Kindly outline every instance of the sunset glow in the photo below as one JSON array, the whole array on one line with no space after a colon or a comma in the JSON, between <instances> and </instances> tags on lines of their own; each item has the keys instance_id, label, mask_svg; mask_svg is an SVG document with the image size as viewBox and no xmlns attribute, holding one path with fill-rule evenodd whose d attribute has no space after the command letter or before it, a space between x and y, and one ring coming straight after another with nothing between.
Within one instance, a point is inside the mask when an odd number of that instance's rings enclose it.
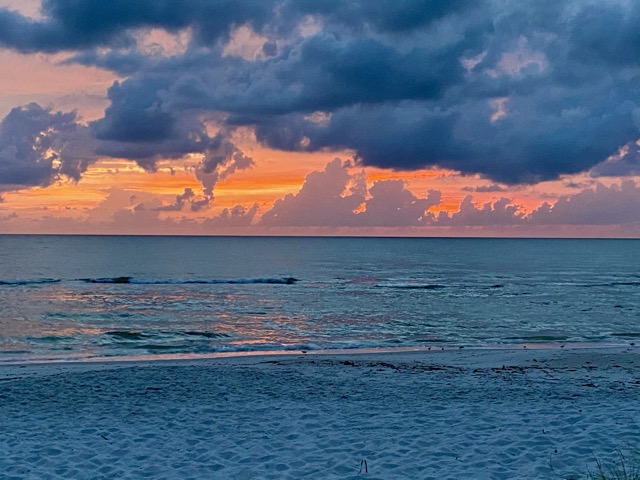
<instances>
[{"instance_id":1,"label":"sunset glow","mask_svg":"<svg viewBox=\"0 0 640 480\"><path fill-rule=\"evenodd\" d=\"M369 32L347 28L338 17L310 11L303 16L286 2L264 3L260 28L248 12L240 23L234 20L207 38L199 12L188 12L178 27L162 20L131 22L109 24L102 38L81 39L82 24L71 27L61 10L42 9L39 1L4 0L0 5L15 22L25 22L45 32L54 23L70 30L44 44L25 33L23 38L0 35L0 113L4 118L0 127L0 229L6 233L46 232L124 233L118 219L145 213L145 226L155 233L224 234L227 226L242 234L305 232L291 216L292 225L272 216L273 209L305 208L306 233L346 234L503 235L537 235L546 230L551 235L639 236L640 232L637 129L624 109L634 101L624 90L639 77L637 66L608 71L618 95L607 104L587 104L593 96L557 85L552 74L559 69L597 68L581 57L572 57L576 65L555 64L554 47L524 29L516 37L498 28L490 44L461 46L437 29L464 29L470 14L464 7L433 14L433 19L390 35L395 26L374 23L362 9L360 21L374 25ZM441 37L441 47L414 47L426 70L418 69L406 49L419 36ZM448 83L472 90L507 85L505 93L479 97L462 94ZM551 22L537 27L569 42L577 42L563 25ZM576 22L591 11L567 6L563 13L566 22ZM287 12L288 27L276 34L274 11ZM327 220L326 215L339 215L325 208L350 208L349 219ZM429 67L433 55L445 55L449 71ZM594 218L582 212L584 200L603 207ZM608 5L611 14L633 8L615 0ZM345 38L337 43L325 34L342 27ZM14 154L31 141L35 144L28 158ZM558 109L542 97L553 90L557 96ZM524 80L535 86L529 95L518 90ZM592 88L611 91L593 75ZM374 210L374 203L397 205L389 210ZM526 15L525 9L513 6L513 15ZM317 48L326 53L307 63ZM495 15L491 1L482 15ZM327 170L337 157L343 167ZM12 132L24 129L20 139Z\"/></svg>"}]
</instances>

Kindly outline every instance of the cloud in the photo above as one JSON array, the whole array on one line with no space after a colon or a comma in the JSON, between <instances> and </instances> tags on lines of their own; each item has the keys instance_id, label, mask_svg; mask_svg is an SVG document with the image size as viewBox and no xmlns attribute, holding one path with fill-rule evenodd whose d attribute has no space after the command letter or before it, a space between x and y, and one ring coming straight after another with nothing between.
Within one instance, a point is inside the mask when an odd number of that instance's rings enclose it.
<instances>
[{"instance_id":1,"label":"cloud","mask_svg":"<svg viewBox=\"0 0 640 480\"><path fill-rule=\"evenodd\" d=\"M47 217L44 222L51 231L72 233L93 232L100 233L147 234L217 234L227 231L233 232L240 228L245 228L251 225L258 211L258 205L236 205L230 208L224 208L218 213L203 220L195 220L176 214L198 201L197 195L187 187L182 194L177 195L174 203L167 205L155 195L145 191L134 191L117 188L111 188L103 201L94 208L87 210L83 217L74 219Z\"/></svg>"},{"instance_id":2,"label":"cloud","mask_svg":"<svg viewBox=\"0 0 640 480\"><path fill-rule=\"evenodd\" d=\"M258 210L258 204L249 206L239 205L229 208L222 209L217 215L211 216L203 221L197 221L185 217L177 218L165 218L161 212L173 212L178 211L177 206L182 202L193 202L194 193L186 189L184 193L178 196L174 208L163 207L160 200L144 192L140 192L141 199L123 203L123 197L131 194L116 190L112 191L104 203L113 205L118 203L119 207L112 211L108 219L103 219L101 223L94 222L98 217L91 212L89 219L85 223L85 229L97 229L109 231L122 231L138 233L152 232L161 233L172 232L178 234L213 234L230 229L235 229L250 226Z\"/></svg>"},{"instance_id":3,"label":"cloud","mask_svg":"<svg viewBox=\"0 0 640 480\"><path fill-rule=\"evenodd\" d=\"M176 212L188 203L192 205L191 210L198 210L193 208L195 194L187 188L184 193L177 196L175 205L163 206L161 200L143 192L139 192L141 198L132 200L130 194L119 190L113 190L103 204L119 205L106 219L102 218L102 224L93 223L100 217L91 212L86 225L87 229L98 228L109 231L128 231L142 233L146 231L162 233L167 232L195 234L214 234L227 229L234 229L251 226L259 208L257 204L249 206L239 205L223 209L217 214L209 217L202 221L198 221L184 217L178 218L166 218L161 212ZM128 194L130 202L123 201ZM105 208L100 205L99 209Z\"/></svg>"},{"instance_id":4,"label":"cloud","mask_svg":"<svg viewBox=\"0 0 640 480\"><path fill-rule=\"evenodd\" d=\"M276 201L271 209L263 214L260 224L266 226L287 226L340 227L344 226L385 227L412 226L422 225L434 216L426 210L441 203L440 191L430 190L426 198L419 198L409 191L402 180L386 180L374 182L371 187L367 188L364 172L349 173L350 163L336 159L328 163L323 171L308 174L303 185L298 193L290 194Z\"/></svg>"},{"instance_id":5,"label":"cloud","mask_svg":"<svg viewBox=\"0 0 640 480\"><path fill-rule=\"evenodd\" d=\"M205 155L201 163L196 167L196 178L201 181L206 196L213 198L213 190L217 182L226 178L237 171L251 168L254 164L253 159L242 152L236 145L219 134L205 152Z\"/></svg>"},{"instance_id":6,"label":"cloud","mask_svg":"<svg viewBox=\"0 0 640 480\"><path fill-rule=\"evenodd\" d=\"M492 184L488 185L482 185L474 187L463 187L462 190L467 191L481 193L486 193L505 192L506 188L500 185L496 184Z\"/></svg>"},{"instance_id":7,"label":"cloud","mask_svg":"<svg viewBox=\"0 0 640 480\"><path fill-rule=\"evenodd\" d=\"M225 208L216 216L208 218L203 222L204 231L210 231L211 228L226 227L230 227L234 228L241 227L247 227L251 225L257 213L259 208L257 204L254 204L249 207L242 205L237 205L231 208Z\"/></svg>"},{"instance_id":8,"label":"cloud","mask_svg":"<svg viewBox=\"0 0 640 480\"><path fill-rule=\"evenodd\" d=\"M586 188L575 194L563 196L553 203L545 202L533 211L528 212L505 196L495 201L476 205L472 195L467 195L460 203L456 211L449 213L437 208L442 202L442 193L437 190L428 190L426 198L420 198L408 190L403 181L395 180L377 181L368 189L363 173L350 173L350 164L336 159L325 166L325 170L309 173L299 193L286 195L283 199L277 200L271 210L265 212L259 224L264 226L347 227L446 227L455 228L478 227L488 229L502 227L526 229L541 226L566 225L631 225L640 223L640 188L631 180L625 180L619 185L606 186L600 183L593 188Z\"/></svg>"},{"instance_id":9,"label":"cloud","mask_svg":"<svg viewBox=\"0 0 640 480\"><path fill-rule=\"evenodd\" d=\"M294 151L351 149L361 164L407 171L435 166L480 175L504 184L533 183L591 169L639 138L640 112L637 95L640 79L640 3L621 0L597 2L575 0L527 2L441 0L412 2L355 0L312 1L308 0L160 0L98 2L87 0L45 0L39 20L0 8L0 45L24 52L69 52L67 61L100 66L127 77L110 88L104 117L91 124L98 154L132 159L151 170L158 158L176 158L193 152L210 158L239 126L254 128L259 141L271 147ZM176 36L188 33L185 47L169 54L150 48L141 38L155 28ZM599 174L625 174L638 172L636 159L594 169ZM209 124L215 123L222 134L210 134ZM237 165L246 164L239 154L233 150ZM206 159L201 168L206 174L211 170ZM237 44L244 37L250 45Z\"/></svg>"},{"instance_id":10,"label":"cloud","mask_svg":"<svg viewBox=\"0 0 640 480\"><path fill-rule=\"evenodd\" d=\"M451 214L441 211L434 224L440 226L496 226L500 225L504 226L521 225L526 220L524 212L520 212L520 206L512 204L510 199L504 197L492 203L488 202L479 207L474 204L472 195L469 195L464 198L459 207L459 210Z\"/></svg>"},{"instance_id":11,"label":"cloud","mask_svg":"<svg viewBox=\"0 0 640 480\"><path fill-rule=\"evenodd\" d=\"M407 189L405 183L401 180L376 181L371 187L368 192L370 196L365 203L365 210L355 215L355 224L366 226L414 226L423 224L433 215L426 213L428 209L439 204L441 200L441 193L436 190L430 190L426 198L419 198Z\"/></svg>"},{"instance_id":12,"label":"cloud","mask_svg":"<svg viewBox=\"0 0 640 480\"><path fill-rule=\"evenodd\" d=\"M563 195L553 203L545 202L536 209L528 213L524 212L519 205L504 197L492 203L489 202L477 207L473 202L473 197L469 195L461 203L457 211L451 214L442 211L432 224L439 226L507 226L531 228L541 226L572 225L640 225L640 189L634 181L628 179L610 186L598 183L592 188L586 188L572 195Z\"/></svg>"},{"instance_id":13,"label":"cloud","mask_svg":"<svg viewBox=\"0 0 640 480\"><path fill-rule=\"evenodd\" d=\"M63 177L77 181L90 164L97 159L92 150L93 142L88 127L78 124L75 112L61 113L45 109L34 103L26 106L14 108L0 123L0 190L38 186L47 186Z\"/></svg>"},{"instance_id":14,"label":"cloud","mask_svg":"<svg viewBox=\"0 0 640 480\"><path fill-rule=\"evenodd\" d=\"M619 185L606 186L600 183L593 188L589 188L571 196L562 196L552 205L545 203L530 214L529 219L530 223L551 225L555 224L576 225L608 225L634 223L640 223L640 188L631 180L625 180Z\"/></svg>"},{"instance_id":15,"label":"cloud","mask_svg":"<svg viewBox=\"0 0 640 480\"><path fill-rule=\"evenodd\" d=\"M362 176L351 177L346 166L340 159L335 159L328 163L323 172L313 172L308 174L303 185L297 194L288 194L282 199L276 200L272 208L262 215L261 224L268 226L341 226L350 224L355 211L365 199L366 189Z\"/></svg>"},{"instance_id":16,"label":"cloud","mask_svg":"<svg viewBox=\"0 0 640 480\"><path fill-rule=\"evenodd\" d=\"M258 24L260 19L273 14L273 2L266 0L245 1L241 3L228 0L138 0L134 2L119 0L97 3L91 0L43 0L41 10L43 20L33 20L18 13L5 9L0 9L0 45L25 52L53 52L85 49L93 47L128 47L136 41L131 34L134 29L158 27L172 32L188 27L192 27L200 40L209 42L228 34L228 25L251 21Z\"/></svg>"},{"instance_id":17,"label":"cloud","mask_svg":"<svg viewBox=\"0 0 640 480\"><path fill-rule=\"evenodd\" d=\"M632 179L608 186L600 183L552 202L545 202L533 211L527 212L517 204L505 197L492 202L477 204L471 194L464 198L452 213L444 210L442 192L431 189L424 198L411 192L403 182L394 180L376 181L368 188L363 172L354 170L350 163L337 159L327 164L324 170L310 173L299 192L285 196L260 217L258 205L239 205L221 210L216 215L197 219L181 216L196 199L196 194L187 189L170 205L148 192L112 189L102 203L79 218L44 217L37 222L11 213L0 217L7 232L42 231L73 233L92 232L96 233L157 234L272 234L276 233L363 234L461 235L568 236L636 236L640 225L640 188Z\"/></svg>"},{"instance_id":18,"label":"cloud","mask_svg":"<svg viewBox=\"0 0 640 480\"><path fill-rule=\"evenodd\" d=\"M170 211L168 212L182 211L184 207L187 203L193 202L195 194L191 188L185 188L183 193L176 196L175 203L168 205L164 205L155 209L158 211Z\"/></svg>"},{"instance_id":19,"label":"cloud","mask_svg":"<svg viewBox=\"0 0 640 480\"><path fill-rule=\"evenodd\" d=\"M616 176L633 176L640 175L640 145L638 141L623 146L616 154L611 156L604 161L594 166L589 172L593 177Z\"/></svg>"}]
</instances>

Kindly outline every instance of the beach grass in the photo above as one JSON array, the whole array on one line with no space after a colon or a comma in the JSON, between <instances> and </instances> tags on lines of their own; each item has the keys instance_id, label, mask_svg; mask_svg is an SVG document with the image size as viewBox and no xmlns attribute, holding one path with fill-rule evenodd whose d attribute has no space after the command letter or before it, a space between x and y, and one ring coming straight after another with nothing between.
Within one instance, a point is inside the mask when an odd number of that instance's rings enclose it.
<instances>
[{"instance_id":1,"label":"beach grass","mask_svg":"<svg viewBox=\"0 0 640 480\"><path fill-rule=\"evenodd\" d=\"M635 456L636 460L632 461L628 460L620 449L616 449L613 460L605 460L596 459L596 470L593 472L589 471L588 476L588 480L640 480L640 461L637 460L638 456Z\"/></svg>"}]
</instances>

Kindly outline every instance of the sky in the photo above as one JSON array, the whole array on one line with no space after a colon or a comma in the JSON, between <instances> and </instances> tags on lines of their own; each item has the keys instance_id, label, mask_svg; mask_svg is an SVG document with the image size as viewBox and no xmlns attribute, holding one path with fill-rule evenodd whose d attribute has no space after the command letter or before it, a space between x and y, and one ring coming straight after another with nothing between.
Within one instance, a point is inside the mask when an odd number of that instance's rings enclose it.
<instances>
[{"instance_id":1,"label":"sky","mask_svg":"<svg viewBox=\"0 0 640 480\"><path fill-rule=\"evenodd\" d=\"M640 3L631 0L115 0L0 0L0 233L487 236L640 237Z\"/></svg>"}]
</instances>

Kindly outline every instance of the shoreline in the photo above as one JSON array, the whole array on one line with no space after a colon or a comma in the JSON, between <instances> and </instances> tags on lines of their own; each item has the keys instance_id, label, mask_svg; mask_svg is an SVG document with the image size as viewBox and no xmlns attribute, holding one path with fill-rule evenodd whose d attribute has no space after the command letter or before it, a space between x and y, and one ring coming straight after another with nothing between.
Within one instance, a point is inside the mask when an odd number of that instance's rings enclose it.
<instances>
[{"instance_id":1,"label":"shoreline","mask_svg":"<svg viewBox=\"0 0 640 480\"><path fill-rule=\"evenodd\" d=\"M586 478L587 470L594 471L596 460L614 459L616 447L626 453L639 449L640 347L612 348L479 349L321 354L254 355L200 359L0 365L0 406L4 424L0 436L0 455L7 478L144 478L179 479L222 478L240 479L539 478Z\"/></svg>"},{"instance_id":2,"label":"shoreline","mask_svg":"<svg viewBox=\"0 0 640 480\"><path fill-rule=\"evenodd\" d=\"M119 369L160 368L168 367L175 368L195 367L199 368L231 366L252 368L275 363L289 363L293 365L307 365L325 362L332 362L344 365L361 362L393 364L420 363L430 365L453 366L471 371L478 368L495 369L503 366L529 368L532 363L543 363L554 362L555 368L570 368L580 362L590 363L589 358L630 358L631 365L635 364L637 357L638 379L640 383L640 345L606 345L583 344L575 345L545 344L532 348L517 348L513 347L419 348L408 347L372 349L339 349L307 351L223 352L201 355L179 354L155 354L131 357L124 356L99 357L88 360L47 360L32 362L12 362L0 363L0 381L13 380L28 376L40 376Z\"/></svg>"},{"instance_id":3,"label":"shoreline","mask_svg":"<svg viewBox=\"0 0 640 480\"><path fill-rule=\"evenodd\" d=\"M384 354L436 352L488 351L551 350L610 350L640 347L640 343L632 342L620 343L568 342L541 342L539 343L495 344L466 346L446 345L391 347L318 349L265 350L226 351L205 353L152 353L140 355L125 355L74 357L49 357L25 359L10 358L6 359L0 359L0 369L4 366L62 364L70 364L121 363L183 361L208 360L230 358L239 358L307 355L311 356L342 355L371 355Z\"/></svg>"}]
</instances>

